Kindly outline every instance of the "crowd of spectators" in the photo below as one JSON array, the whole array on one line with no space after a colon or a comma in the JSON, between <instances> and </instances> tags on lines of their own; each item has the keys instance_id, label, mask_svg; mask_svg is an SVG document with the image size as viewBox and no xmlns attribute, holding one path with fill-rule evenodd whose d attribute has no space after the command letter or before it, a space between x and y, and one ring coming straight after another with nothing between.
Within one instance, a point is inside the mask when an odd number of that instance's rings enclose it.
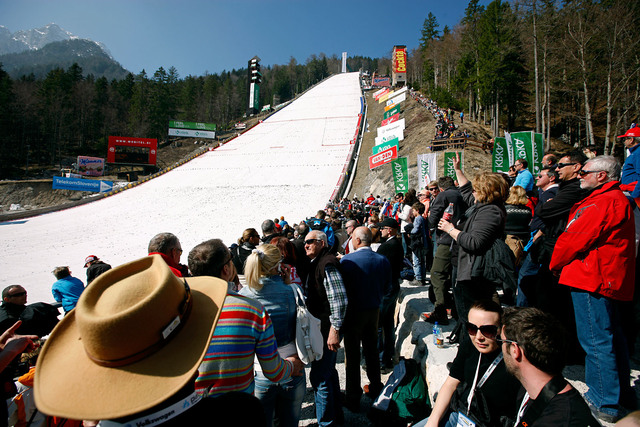
<instances>
[{"instance_id":1,"label":"crowd of spectators","mask_svg":"<svg viewBox=\"0 0 640 427\"><path fill-rule=\"evenodd\" d=\"M633 320L636 258L635 218L638 208L620 189L620 180L629 181L629 170L611 156L585 157L581 151L545 156L541 173L530 177L525 159L517 159L515 175L481 172L469 180L455 158L456 180L444 176L422 188L384 198L373 196L341 200L292 225L282 217L263 220L260 229L246 228L231 246L213 237L188 250L185 265L180 238L166 231L150 238L147 257L113 268L94 255L86 257L87 287L64 266L54 268L53 296L65 310L58 326L58 308L42 303L27 305L27 290L18 284L4 288L0 310L2 378L7 400L33 391L36 403L20 413L27 419L36 412L95 425L143 424L152 419L166 420L165 425L188 425L215 407L236 424L297 426L299 422L307 375L312 388L318 425L343 424L345 409L359 413L363 393L375 399L383 388L381 374L391 372L397 363L394 315L402 279L417 287L428 286L435 309L423 317L428 323L457 321L449 342L459 344L458 353L434 404L432 415L418 425L599 425L597 419L614 422L636 407L636 396L630 385L629 353L634 348L637 331ZM322 358L305 367L296 349L296 294L303 293L308 310L320 321L324 345ZM583 397L561 377L566 362L584 364L587 392ZM38 347L33 341L50 333L37 362L18 363L15 356ZM345 342L346 388L343 396L336 367L338 350ZM361 348L369 384L361 384ZM166 412L183 402L181 410L170 416Z\"/></svg>"}]
</instances>

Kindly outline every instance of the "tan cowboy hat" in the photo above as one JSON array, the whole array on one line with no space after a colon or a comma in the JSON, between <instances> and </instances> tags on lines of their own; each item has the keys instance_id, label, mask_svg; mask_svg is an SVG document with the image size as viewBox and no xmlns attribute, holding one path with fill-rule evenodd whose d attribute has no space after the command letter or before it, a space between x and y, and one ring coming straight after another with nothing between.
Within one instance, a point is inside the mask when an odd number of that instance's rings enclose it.
<instances>
[{"instance_id":1,"label":"tan cowboy hat","mask_svg":"<svg viewBox=\"0 0 640 427\"><path fill-rule=\"evenodd\" d=\"M221 279L210 277L177 278L159 255L153 255L123 265L103 273L88 286L79 299L76 308L64 317L55 328L44 346L37 362L34 386L37 407L42 413L73 419L114 419L141 412L162 402L177 392L191 380L207 350L227 292L227 283Z\"/></svg>"}]
</instances>

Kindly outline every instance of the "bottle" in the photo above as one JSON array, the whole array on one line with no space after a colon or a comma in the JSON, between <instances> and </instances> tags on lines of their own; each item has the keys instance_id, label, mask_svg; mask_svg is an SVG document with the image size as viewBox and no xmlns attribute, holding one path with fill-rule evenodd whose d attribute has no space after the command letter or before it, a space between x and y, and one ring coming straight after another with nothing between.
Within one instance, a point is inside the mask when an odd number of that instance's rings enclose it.
<instances>
[{"instance_id":1,"label":"bottle","mask_svg":"<svg viewBox=\"0 0 640 427\"><path fill-rule=\"evenodd\" d=\"M454 204L451 202L447 208L445 210L442 217L445 220L450 222L453 216L454 209L453 206Z\"/></svg>"},{"instance_id":2,"label":"bottle","mask_svg":"<svg viewBox=\"0 0 640 427\"><path fill-rule=\"evenodd\" d=\"M441 325L440 327L437 321L436 321L433 328L433 340L435 345L439 348L443 348L444 346L444 337L443 335Z\"/></svg>"}]
</instances>

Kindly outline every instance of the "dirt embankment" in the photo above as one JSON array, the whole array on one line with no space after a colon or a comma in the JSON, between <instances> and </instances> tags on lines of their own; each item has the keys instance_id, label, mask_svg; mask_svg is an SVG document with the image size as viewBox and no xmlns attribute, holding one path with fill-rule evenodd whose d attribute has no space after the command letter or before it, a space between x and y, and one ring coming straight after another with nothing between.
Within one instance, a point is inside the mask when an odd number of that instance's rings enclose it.
<instances>
[{"instance_id":1,"label":"dirt embankment","mask_svg":"<svg viewBox=\"0 0 640 427\"><path fill-rule=\"evenodd\" d=\"M369 170L368 157L372 155L372 148L375 144L377 129L383 119L385 103L380 103L372 97L374 91L370 91L365 94L367 105L367 124L369 128L365 131L352 187L347 197L352 198L356 195L360 198L366 197L370 194L379 195L384 198L388 198L395 194L391 163ZM400 118L405 118L404 140L400 142L399 157L408 157L409 186L418 189L417 155L432 152L427 148L435 136L435 126L436 122L431 112L408 95L406 100L401 103L401 111ZM463 169L469 177L473 177L479 172L491 169L491 155L477 148L466 148L463 155ZM456 120L459 130L465 130L476 140L481 142L490 139L488 127L476 123L466 122L462 124ZM444 151L438 151L438 175L442 176L444 172ZM453 115L458 118L459 111Z\"/></svg>"}]
</instances>

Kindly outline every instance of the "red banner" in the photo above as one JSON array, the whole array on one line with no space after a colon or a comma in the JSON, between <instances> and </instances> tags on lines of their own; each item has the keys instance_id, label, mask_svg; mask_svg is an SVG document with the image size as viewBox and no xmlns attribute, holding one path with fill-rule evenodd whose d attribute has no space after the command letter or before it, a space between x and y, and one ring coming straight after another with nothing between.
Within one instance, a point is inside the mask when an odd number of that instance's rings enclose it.
<instances>
[{"instance_id":1,"label":"red banner","mask_svg":"<svg viewBox=\"0 0 640 427\"><path fill-rule=\"evenodd\" d=\"M369 164L370 170L374 168L385 164L390 162L398 157L398 147L395 145L391 147L391 148L369 157Z\"/></svg>"},{"instance_id":2,"label":"red banner","mask_svg":"<svg viewBox=\"0 0 640 427\"><path fill-rule=\"evenodd\" d=\"M386 89L384 90L377 95L376 94L375 99L376 101L381 97L390 92L390 89Z\"/></svg>"},{"instance_id":3,"label":"red banner","mask_svg":"<svg viewBox=\"0 0 640 427\"><path fill-rule=\"evenodd\" d=\"M399 113L396 113L396 114L389 117L381 122L381 127L387 125L396 121L399 120Z\"/></svg>"},{"instance_id":4,"label":"red banner","mask_svg":"<svg viewBox=\"0 0 640 427\"><path fill-rule=\"evenodd\" d=\"M108 163L142 164L147 165L156 165L157 147L157 139L124 137L116 136L109 136L107 160Z\"/></svg>"},{"instance_id":5,"label":"red banner","mask_svg":"<svg viewBox=\"0 0 640 427\"><path fill-rule=\"evenodd\" d=\"M406 46L395 46L393 54L393 69L394 73L406 73L407 57Z\"/></svg>"}]
</instances>

